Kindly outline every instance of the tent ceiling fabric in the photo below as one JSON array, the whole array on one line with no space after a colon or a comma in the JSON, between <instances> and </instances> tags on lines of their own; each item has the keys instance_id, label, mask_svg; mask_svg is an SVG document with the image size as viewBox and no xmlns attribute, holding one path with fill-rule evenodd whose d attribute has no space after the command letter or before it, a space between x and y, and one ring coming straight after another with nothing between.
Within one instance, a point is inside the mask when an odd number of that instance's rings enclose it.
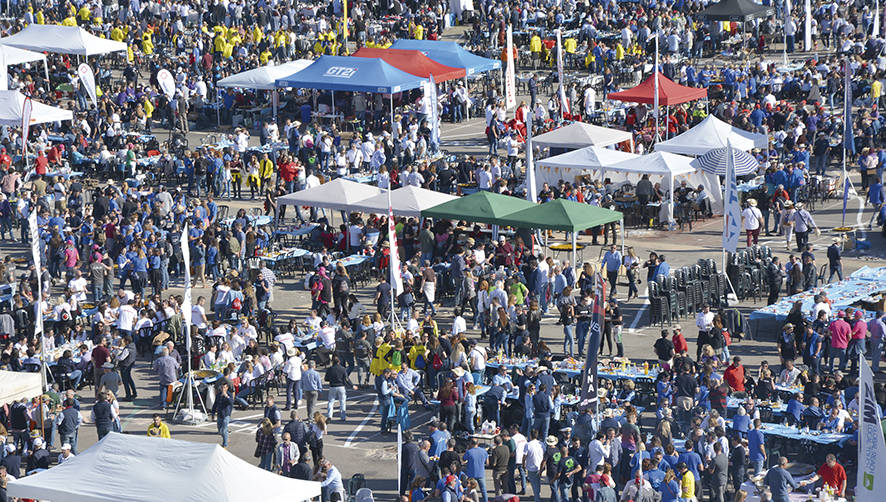
<instances>
[{"instance_id":1,"label":"tent ceiling fabric","mask_svg":"<svg viewBox=\"0 0 886 502\"><path fill-rule=\"evenodd\" d=\"M728 158L731 154L734 162L736 176L744 176L756 173L760 165L756 158L744 151L740 149L732 147L724 147L711 150L691 162L693 166L705 172L717 175L726 176Z\"/></svg>"},{"instance_id":2,"label":"tent ceiling fabric","mask_svg":"<svg viewBox=\"0 0 886 502\"><path fill-rule=\"evenodd\" d=\"M361 201L385 192L374 186L359 183L342 178L338 178L334 180L315 187L295 192L277 198L278 205L301 205L347 211Z\"/></svg>"},{"instance_id":3,"label":"tent ceiling fabric","mask_svg":"<svg viewBox=\"0 0 886 502\"><path fill-rule=\"evenodd\" d=\"M355 52L351 57L379 58L405 72L424 78L429 78L433 75L436 83L465 77L466 73L465 69L447 66L437 62L428 57L418 50L368 48L364 47Z\"/></svg>"},{"instance_id":4,"label":"tent ceiling fabric","mask_svg":"<svg viewBox=\"0 0 886 502\"><path fill-rule=\"evenodd\" d=\"M41 52L47 52L85 56L99 55L115 52L126 52L127 44L98 37L79 27L73 26L47 25L32 24L13 35L0 39L0 45L6 45Z\"/></svg>"},{"instance_id":5,"label":"tent ceiling fabric","mask_svg":"<svg viewBox=\"0 0 886 502\"><path fill-rule=\"evenodd\" d=\"M602 147L632 140L632 136L630 132L607 128L581 122L574 122L537 136L532 139L533 146L540 147L571 149L583 148L591 145Z\"/></svg>"},{"instance_id":6,"label":"tent ceiling fabric","mask_svg":"<svg viewBox=\"0 0 886 502\"><path fill-rule=\"evenodd\" d=\"M201 443L116 433L112 432L90 448L56 467L9 482L7 489L10 496L57 502L107 502L124 500L131 502L175 501L180 502L250 502L258 500L265 502L281 502L291 500L308 500L321 494L321 483L291 479L259 468L237 457L217 444Z\"/></svg>"},{"instance_id":7,"label":"tent ceiling fabric","mask_svg":"<svg viewBox=\"0 0 886 502\"><path fill-rule=\"evenodd\" d=\"M713 149L725 147L728 140L734 148L748 151L754 148L766 148L768 144L768 137L763 134L758 134L735 127L717 118L713 115L708 115L704 120L686 132L662 142L656 143L655 150L687 155L702 155Z\"/></svg>"},{"instance_id":8,"label":"tent ceiling fabric","mask_svg":"<svg viewBox=\"0 0 886 502\"><path fill-rule=\"evenodd\" d=\"M749 21L758 18L764 18L774 14L774 8L758 4L751 0L723 0L717 3L708 5L706 9L701 12L700 16L709 20L716 21Z\"/></svg>"},{"instance_id":9,"label":"tent ceiling fabric","mask_svg":"<svg viewBox=\"0 0 886 502\"><path fill-rule=\"evenodd\" d=\"M45 61L46 57L43 53L11 46L9 45L0 45L0 50L2 50L4 59L7 66L36 61Z\"/></svg>"},{"instance_id":10,"label":"tent ceiling fabric","mask_svg":"<svg viewBox=\"0 0 886 502\"><path fill-rule=\"evenodd\" d=\"M621 212L564 199L555 199L555 200L513 213L499 220L498 224L524 228L558 230L576 232L613 222L620 221L623 217Z\"/></svg>"},{"instance_id":11,"label":"tent ceiling fabric","mask_svg":"<svg viewBox=\"0 0 886 502\"><path fill-rule=\"evenodd\" d=\"M387 214L389 206L395 215L420 218L422 211L459 198L458 197L427 189L407 185L390 192L390 207L388 194L386 190L377 195L358 202L353 206L352 211L357 211L378 214Z\"/></svg>"},{"instance_id":12,"label":"tent ceiling fabric","mask_svg":"<svg viewBox=\"0 0 886 502\"><path fill-rule=\"evenodd\" d=\"M22 115L25 96L16 90L8 90L4 91L0 91L0 125L18 127L22 126ZM30 121L31 125L52 122L70 120L74 119L71 111L56 107L51 106L32 100L33 107Z\"/></svg>"},{"instance_id":13,"label":"tent ceiling fabric","mask_svg":"<svg viewBox=\"0 0 886 502\"><path fill-rule=\"evenodd\" d=\"M665 106L674 105L707 98L707 89L684 86L672 81L659 72L658 92L659 96L659 106ZM655 84L654 74L648 77L638 85L630 89L609 94L607 98L627 102L654 104Z\"/></svg>"},{"instance_id":14,"label":"tent ceiling fabric","mask_svg":"<svg viewBox=\"0 0 886 502\"><path fill-rule=\"evenodd\" d=\"M590 146L583 148L571 151L558 155L539 160L535 164L541 167L554 167L569 170L577 170L582 171L595 170L627 160L639 157L637 154L604 148L599 146Z\"/></svg>"},{"instance_id":15,"label":"tent ceiling fabric","mask_svg":"<svg viewBox=\"0 0 886 502\"><path fill-rule=\"evenodd\" d=\"M485 191L480 191L467 196L459 197L454 200L435 206L421 212L422 217L453 220L465 220L470 222L496 224L505 216L520 210L537 205L527 200Z\"/></svg>"},{"instance_id":16,"label":"tent ceiling fabric","mask_svg":"<svg viewBox=\"0 0 886 502\"><path fill-rule=\"evenodd\" d=\"M606 172L611 171L627 173L633 173L668 176L672 175L675 176L695 172L697 169L691 165L692 158L680 155L664 152L656 152L649 154L637 157L637 158L626 160L606 168Z\"/></svg>"},{"instance_id":17,"label":"tent ceiling fabric","mask_svg":"<svg viewBox=\"0 0 886 502\"><path fill-rule=\"evenodd\" d=\"M312 60L300 59L273 66L264 66L256 68L223 78L217 82L218 87L244 88L248 89L265 90L272 90L276 89L275 81L280 78L284 78L300 71L313 63Z\"/></svg>"}]
</instances>

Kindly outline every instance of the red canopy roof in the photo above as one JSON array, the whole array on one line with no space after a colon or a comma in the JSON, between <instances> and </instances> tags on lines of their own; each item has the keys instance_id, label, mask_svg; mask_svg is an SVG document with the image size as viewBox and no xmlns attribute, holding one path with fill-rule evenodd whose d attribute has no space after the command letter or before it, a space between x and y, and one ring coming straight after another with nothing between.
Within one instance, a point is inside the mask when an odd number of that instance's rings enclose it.
<instances>
[{"instance_id":1,"label":"red canopy roof","mask_svg":"<svg viewBox=\"0 0 886 502\"><path fill-rule=\"evenodd\" d=\"M436 83L465 77L466 73L465 69L445 66L429 58L419 51L413 50L370 48L364 47L355 52L352 56L368 58L380 58L389 64L405 72L428 79L433 74Z\"/></svg>"},{"instance_id":2,"label":"red canopy roof","mask_svg":"<svg viewBox=\"0 0 886 502\"><path fill-rule=\"evenodd\" d=\"M663 106L679 104L707 97L707 90L703 88L698 88L683 86L672 81L659 72L659 104ZM654 74L635 87L624 91L607 94L607 98L622 101L650 104L654 104Z\"/></svg>"}]
</instances>

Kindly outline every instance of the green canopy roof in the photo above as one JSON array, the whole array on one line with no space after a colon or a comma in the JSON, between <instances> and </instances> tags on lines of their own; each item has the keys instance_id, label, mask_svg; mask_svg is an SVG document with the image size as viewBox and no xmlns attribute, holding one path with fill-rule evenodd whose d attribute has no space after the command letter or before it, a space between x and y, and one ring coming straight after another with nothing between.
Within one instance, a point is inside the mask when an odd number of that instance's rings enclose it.
<instances>
[{"instance_id":1,"label":"green canopy roof","mask_svg":"<svg viewBox=\"0 0 886 502\"><path fill-rule=\"evenodd\" d=\"M523 199L494 193L487 191L478 191L476 193L443 203L421 212L422 217L453 220L464 220L472 222L494 224L501 224L502 218L518 211L536 207L534 203Z\"/></svg>"},{"instance_id":2,"label":"green canopy roof","mask_svg":"<svg viewBox=\"0 0 886 502\"><path fill-rule=\"evenodd\" d=\"M623 216L621 212L563 199L556 200L538 205L509 214L496 222L500 225L527 228L557 230L577 232L590 228L621 220Z\"/></svg>"}]
</instances>

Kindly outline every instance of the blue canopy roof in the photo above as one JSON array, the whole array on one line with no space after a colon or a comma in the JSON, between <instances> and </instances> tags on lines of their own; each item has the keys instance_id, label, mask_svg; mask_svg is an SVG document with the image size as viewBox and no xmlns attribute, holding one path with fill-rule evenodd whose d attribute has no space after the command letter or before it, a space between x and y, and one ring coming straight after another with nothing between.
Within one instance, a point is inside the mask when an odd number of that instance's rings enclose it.
<instances>
[{"instance_id":1,"label":"blue canopy roof","mask_svg":"<svg viewBox=\"0 0 886 502\"><path fill-rule=\"evenodd\" d=\"M430 59L447 66L465 69L468 75L499 69L503 66L500 60L481 57L468 51L455 42L445 41L399 39L392 44L391 48L395 49L416 50L423 52Z\"/></svg>"},{"instance_id":2,"label":"blue canopy roof","mask_svg":"<svg viewBox=\"0 0 886 502\"><path fill-rule=\"evenodd\" d=\"M284 87L391 94L421 87L425 79L402 71L380 59L324 55L307 67L287 77L275 80L276 87Z\"/></svg>"}]
</instances>

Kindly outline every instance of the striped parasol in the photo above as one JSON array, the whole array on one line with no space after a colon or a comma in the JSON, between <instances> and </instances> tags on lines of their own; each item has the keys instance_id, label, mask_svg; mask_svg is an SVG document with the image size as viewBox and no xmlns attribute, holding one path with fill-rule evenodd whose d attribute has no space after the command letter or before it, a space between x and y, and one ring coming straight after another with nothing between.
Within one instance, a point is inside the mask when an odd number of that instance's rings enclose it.
<instances>
[{"instance_id":1,"label":"striped parasol","mask_svg":"<svg viewBox=\"0 0 886 502\"><path fill-rule=\"evenodd\" d=\"M728 155L733 155L736 176L742 176L755 173L759 167L759 162L750 154L742 150L732 147L723 147L713 149L691 161L692 166L705 172L722 176L726 176Z\"/></svg>"}]
</instances>

